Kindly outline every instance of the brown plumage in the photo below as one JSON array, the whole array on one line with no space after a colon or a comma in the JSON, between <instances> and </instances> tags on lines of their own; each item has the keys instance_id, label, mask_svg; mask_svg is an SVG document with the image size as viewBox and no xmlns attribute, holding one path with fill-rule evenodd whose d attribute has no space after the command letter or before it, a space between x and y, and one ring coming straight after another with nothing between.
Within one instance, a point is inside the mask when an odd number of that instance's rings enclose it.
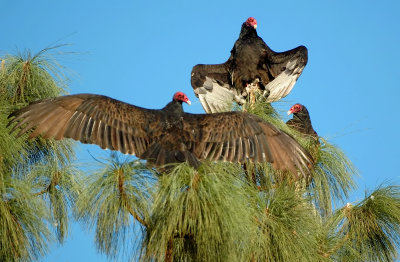
<instances>
[{"instance_id":1,"label":"brown plumage","mask_svg":"<svg viewBox=\"0 0 400 262\"><path fill-rule=\"evenodd\" d=\"M316 140L318 140L318 136L317 132L313 129L309 113L307 109L304 105L298 103L294 105L293 105L288 112L288 115L293 114L293 118L287 121L286 124L290 127L305 135L313 137Z\"/></svg>"},{"instance_id":2,"label":"brown plumage","mask_svg":"<svg viewBox=\"0 0 400 262\"><path fill-rule=\"evenodd\" d=\"M250 17L243 23L239 37L232 48L230 58L223 64L210 65L200 64L193 67L191 75L191 83L195 93L199 98L204 110L208 113L231 111L232 102L244 103L248 95L254 88L262 91L267 98L267 102L271 102L276 101L288 95L302 72L307 63L308 57L307 47L302 46L283 52L275 52L269 48L262 38L259 37L256 30L257 22L254 18Z\"/></svg>"},{"instance_id":3,"label":"brown plumage","mask_svg":"<svg viewBox=\"0 0 400 262\"><path fill-rule=\"evenodd\" d=\"M307 175L312 161L310 155L290 136L257 116L241 112L230 112L214 114L192 114L183 112L182 102L191 103L186 95L181 92L177 92L170 103L160 110L147 109L131 105L105 96L90 94L81 94L65 96L38 101L11 114L12 119L8 125L16 123L11 132L18 128L23 128L19 131L18 136L32 129L29 139L41 135L45 138L52 137L56 139L71 138L85 143L96 144L105 149L117 150L126 154L133 154L157 166L161 166L170 163L178 163L186 161L194 167L198 167L201 160L238 162L243 163L248 160L255 162L271 162L274 168L281 170L288 170L296 174Z\"/></svg>"}]
</instances>

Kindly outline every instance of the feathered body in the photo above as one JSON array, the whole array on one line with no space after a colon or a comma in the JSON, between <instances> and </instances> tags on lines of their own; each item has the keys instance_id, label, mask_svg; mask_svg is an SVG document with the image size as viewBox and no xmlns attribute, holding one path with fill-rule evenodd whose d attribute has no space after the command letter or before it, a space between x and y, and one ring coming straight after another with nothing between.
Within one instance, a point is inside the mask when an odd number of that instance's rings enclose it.
<instances>
[{"instance_id":1,"label":"feathered body","mask_svg":"<svg viewBox=\"0 0 400 262\"><path fill-rule=\"evenodd\" d=\"M254 85L266 95L268 102L276 101L288 95L307 63L308 55L306 47L300 46L294 49L282 53L275 52L269 48L263 40L257 35L256 26L257 24L255 18L249 18L243 23L239 37L232 48L230 57L225 63L216 65L208 65L200 64L193 67L191 77L191 83L195 93L198 96L203 107L207 113L211 113L227 111L231 110L232 102L244 103L249 91L247 88Z\"/></svg>"},{"instance_id":2,"label":"feathered body","mask_svg":"<svg viewBox=\"0 0 400 262\"><path fill-rule=\"evenodd\" d=\"M287 121L286 124L290 127L305 135L311 136L317 140L318 140L318 135L316 131L314 130L312 125L311 120L309 113L307 109L304 105L298 104L294 104L288 112L288 114L293 114L293 118Z\"/></svg>"}]
</instances>

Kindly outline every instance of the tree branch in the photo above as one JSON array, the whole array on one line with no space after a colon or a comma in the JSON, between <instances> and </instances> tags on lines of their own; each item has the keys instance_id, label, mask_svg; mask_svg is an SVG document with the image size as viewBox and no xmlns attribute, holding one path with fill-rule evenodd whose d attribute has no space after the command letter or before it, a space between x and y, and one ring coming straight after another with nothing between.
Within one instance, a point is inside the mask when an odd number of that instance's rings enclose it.
<instances>
[{"instance_id":1,"label":"tree branch","mask_svg":"<svg viewBox=\"0 0 400 262\"><path fill-rule=\"evenodd\" d=\"M327 258L329 257L336 252L341 248L342 248L349 238L349 234L348 233L343 237L344 238L339 241L338 242L331 250L327 250L329 251L323 253L322 255Z\"/></svg>"},{"instance_id":2,"label":"tree branch","mask_svg":"<svg viewBox=\"0 0 400 262\"><path fill-rule=\"evenodd\" d=\"M126 205L126 207L131 215L140 223L147 228L148 227L148 223L143 220L130 206Z\"/></svg>"},{"instance_id":3,"label":"tree branch","mask_svg":"<svg viewBox=\"0 0 400 262\"><path fill-rule=\"evenodd\" d=\"M173 262L173 242L172 238L170 239L169 240L167 244L167 248L165 257L165 261L168 262Z\"/></svg>"},{"instance_id":4,"label":"tree branch","mask_svg":"<svg viewBox=\"0 0 400 262\"><path fill-rule=\"evenodd\" d=\"M39 192L33 194L33 196L38 196L43 194L47 192L48 192L50 185L49 186Z\"/></svg>"},{"instance_id":5,"label":"tree branch","mask_svg":"<svg viewBox=\"0 0 400 262\"><path fill-rule=\"evenodd\" d=\"M132 208L128 203L125 191L124 184L124 176L123 171L124 170L120 169L118 171L118 188L120 195L123 200L125 207L134 218L140 223L147 228L148 227L148 223L145 222Z\"/></svg>"},{"instance_id":6,"label":"tree branch","mask_svg":"<svg viewBox=\"0 0 400 262\"><path fill-rule=\"evenodd\" d=\"M44 189L39 192L33 194L33 196L38 196L50 191L51 186L52 187L56 187L54 186L58 185L61 175L61 173L57 171L55 175L53 176L52 177L50 184Z\"/></svg>"}]
</instances>

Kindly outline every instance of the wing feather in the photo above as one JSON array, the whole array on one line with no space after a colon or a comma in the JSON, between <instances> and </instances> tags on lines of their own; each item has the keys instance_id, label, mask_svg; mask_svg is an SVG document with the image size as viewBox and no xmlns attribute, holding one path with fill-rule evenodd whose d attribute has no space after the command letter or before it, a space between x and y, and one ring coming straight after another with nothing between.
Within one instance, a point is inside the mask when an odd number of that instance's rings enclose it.
<instances>
[{"instance_id":1,"label":"wing feather","mask_svg":"<svg viewBox=\"0 0 400 262\"><path fill-rule=\"evenodd\" d=\"M286 96L290 93L306 65L308 60L308 53L307 48L303 46L298 47L284 52L274 52L267 47L265 64L273 78L273 80L269 82L265 82L265 89L269 91L269 95L266 102L272 102L277 101Z\"/></svg>"},{"instance_id":2,"label":"wing feather","mask_svg":"<svg viewBox=\"0 0 400 262\"><path fill-rule=\"evenodd\" d=\"M229 149L227 159L227 161L232 162L233 162L234 157L236 152L235 153L236 147L236 139L230 139L229 144Z\"/></svg>"},{"instance_id":3,"label":"wing feather","mask_svg":"<svg viewBox=\"0 0 400 262\"><path fill-rule=\"evenodd\" d=\"M33 138L41 134L46 138L52 137L59 140L65 137L74 139L85 143L96 144L103 148L107 148L125 153L135 154L139 157L147 148L149 144L144 141L151 141L155 138L150 134L160 134L162 129L160 122L160 114L155 110L151 110L138 107L104 96L88 94L78 94L37 101L9 116L14 117L9 124L16 124L11 131L23 127L18 134L19 136L33 128L33 130L29 137Z\"/></svg>"},{"instance_id":4,"label":"wing feather","mask_svg":"<svg viewBox=\"0 0 400 262\"><path fill-rule=\"evenodd\" d=\"M235 155L234 155L232 163L233 162L243 162L242 158L243 154L242 141L241 137L237 137L239 138L236 138L236 142Z\"/></svg>"},{"instance_id":5,"label":"wing feather","mask_svg":"<svg viewBox=\"0 0 400 262\"><path fill-rule=\"evenodd\" d=\"M233 100L244 104L245 100L239 98L237 90L232 87L231 76L228 69L231 62L231 58L228 61L222 64L212 65L197 65L193 67L191 75L191 83L195 93L198 97L204 109L207 113L226 112L231 111Z\"/></svg>"},{"instance_id":6,"label":"wing feather","mask_svg":"<svg viewBox=\"0 0 400 262\"><path fill-rule=\"evenodd\" d=\"M183 118L184 126L183 131L187 141L194 144L194 148L203 148L202 152L194 151L197 158L201 160L206 159L213 161L217 160L244 163L247 159L254 162L268 162L272 163L273 167L279 170L287 170L297 175L299 172L306 176L309 171L308 167L313 162L312 158L307 151L303 148L289 135L275 127L271 124L256 116L240 112L227 112L223 113L195 115L191 114L184 114Z\"/></svg>"}]
</instances>

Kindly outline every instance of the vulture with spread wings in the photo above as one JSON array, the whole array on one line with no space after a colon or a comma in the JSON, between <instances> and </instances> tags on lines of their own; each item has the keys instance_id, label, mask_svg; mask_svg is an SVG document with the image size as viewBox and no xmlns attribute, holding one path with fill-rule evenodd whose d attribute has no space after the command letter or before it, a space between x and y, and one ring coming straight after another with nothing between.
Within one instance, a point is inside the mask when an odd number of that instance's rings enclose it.
<instances>
[{"instance_id":1,"label":"vulture with spread wings","mask_svg":"<svg viewBox=\"0 0 400 262\"><path fill-rule=\"evenodd\" d=\"M105 149L117 150L126 154L134 154L138 157L146 160L153 165L160 166L171 163L187 162L197 168L202 160L238 162L243 163L247 161L272 163L273 167L279 170L287 170L296 174L308 175L309 169L312 164L312 158L292 137L257 116L241 112L230 112L214 114L192 114L183 112L182 102L191 103L188 98L183 92L177 92L170 103L160 110L147 109L131 105L102 95L86 94L72 95L37 101L11 114L9 126L15 124L11 132L21 127L18 136L33 129L28 138L33 138L41 134L45 138L54 138L58 140L65 138L71 138L85 143L96 144Z\"/></svg>"},{"instance_id":2,"label":"vulture with spread wings","mask_svg":"<svg viewBox=\"0 0 400 262\"><path fill-rule=\"evenodd\" d=\"M257 22L254 18L250 17L243 23L239 37L235 43L231 52L229 59L223 64L209 65L200 64L193 67L191 75L191 83L195 93L199 98L204 110L208 113L222 112L231 111L233 101L241 104L245 103L247 95L254 89L258 89L262 91L268 102L276 101L288 95L302 72L307 63L308 57L307 47L301 46L285 52L275 52L268 47L261 37L259 37L256 30Z\"/></svg>"}]
</instances>

